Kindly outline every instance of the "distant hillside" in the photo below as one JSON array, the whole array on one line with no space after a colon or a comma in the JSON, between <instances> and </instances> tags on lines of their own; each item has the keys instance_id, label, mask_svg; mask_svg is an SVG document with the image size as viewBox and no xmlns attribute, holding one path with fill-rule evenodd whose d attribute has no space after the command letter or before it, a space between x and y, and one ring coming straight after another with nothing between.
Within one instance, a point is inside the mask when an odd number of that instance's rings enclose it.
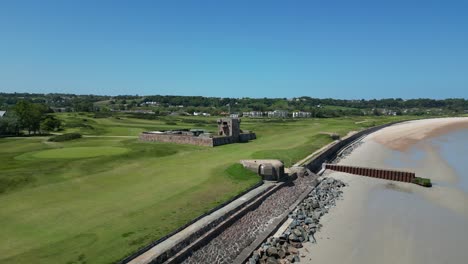
<instances>
[{"instance_id":1,"label":"distant hillside","mask_svg":"<svg viewBox=\"0 0 468 264\"><path fill-rule=\"evenodd\" d=\"M25 100L46 105L56 112L103 112L122 111L140 113L153 113L157 115L179 114L184 115L193 115L193 113L206 113L212 115L226 115L230 113L238 113L241 117L243 112L260 112L265 113L269 111L280 110L288 111L287 115L292 116L292 111L302 111L310 113L310 117L328 117L364 115L454 115L468 113L468 100L455 98L439 100L426 98L404 100L400 98L362 100L348 100L327 98L323 99L305 96L294 98L227 98L192 96L169 96L165 95L143 96L133 95L109 96L61 94L0 93L0 110L8 109L19 101Z\"/></svg>"}]
</instances>

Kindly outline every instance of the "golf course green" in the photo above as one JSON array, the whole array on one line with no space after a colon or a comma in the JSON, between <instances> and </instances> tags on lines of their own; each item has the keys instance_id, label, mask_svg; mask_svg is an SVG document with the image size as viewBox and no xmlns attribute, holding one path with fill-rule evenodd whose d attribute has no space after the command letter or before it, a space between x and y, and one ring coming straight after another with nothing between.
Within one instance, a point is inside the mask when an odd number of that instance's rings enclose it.
<instances>
[{"instance_id":1,"label":"golf course green","mask_svg":"<svg viewBox=\"0 0 468 264\"><path fill-rule=\"evenodd\" d=\"M396 121L399 117L353 117L326 119L283 120L269 119L242 119L241 127L245 130L254 130L259 138L246 144L232 144L214 148L151 142L140 142L137 137L141 131L181 128L199 128L214 131L216 127L216 117L158 117L153 120L137 119L123 115L96 119L93 114L63 113L58 115L65 127L64 133L77 132L83 134L83 138L64 142L48 142L46 137L2 138L0 144L0 263L113 263L151 242L165 235L198 216L252 186L261 179L255 175L237 175L238 167L232 166L241 159L256 158L280 158L289 166L333 140L323 132L345 135L350 131L363 129L370 126Z\"/></svg>"}]
</instances>

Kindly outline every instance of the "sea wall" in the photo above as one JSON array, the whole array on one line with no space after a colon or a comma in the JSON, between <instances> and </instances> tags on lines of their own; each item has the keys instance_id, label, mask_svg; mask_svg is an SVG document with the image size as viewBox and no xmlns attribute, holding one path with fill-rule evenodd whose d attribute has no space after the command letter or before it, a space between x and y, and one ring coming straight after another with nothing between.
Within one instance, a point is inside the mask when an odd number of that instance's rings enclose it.
<instances>
[{"instance_id":1,"label":"sea wall","mask_svg":"<svg viewBox=\"0 0 468 264\"><path fill-rule=\"evenodd\" d=\"M345 149L349 145L363 137L376 131L381 129L404 121L400 121L370 128L356 133L340 140L337 140L326 147L315 155L306 160L300 165L305 167L312 172L318 173L322 168L323 163L333 160L341 150ZM269 226L267 230L261 235L247 248L237 257L233 264L242 264L248 262L254 250L260 247L263 243L267 241L268 237L275 233L288 218L288 213L292 211L295 208L291 207L288 212L275 219L274 225ZM311 188L302 193L300 198L295 203L294 207L303 202L307 196L318 183L318 181L314 181L314 184L311 185Z\"/></svg>"},{"instance_id":2,"label":"sea wall","mask_svg":"<svg viewBox=\"0 0 468 264\"><path fill-rule=\"evenodd\" d=\"M322 168L322 164L328 162L332 160L336 157L337 153L348 145L364 136L372 133L383 128L393 125L397 123L403 122L404 121L399 121L370 128L360 131L352 135L348 136L336 141L330 145L325 149L319 153L303 163L302 165L306 167L313 172L318 173Z\"/></svg>"},{"instance_id":3,"label":"sea wall","mask_svg":"<svg viewBox=\"0 0 468 264\"><path fill-rule=\"evenodd\" d=\"M200 255L205 259L210 259L209 252L200 249L211 242L216 242L216 237L225 238L221 235L224 231L230 239L217 239L223 242L227 241L231 244L237 240L233 237L239 235L242 240L245 234L255 234L255 238L238 253L235 252L241 249L226 248L229 254L237 254L236 258L232 260L233 256L212 262L225 261L233 263L244 263L250 255L252 251L256 248L278 229L287 218L290 211L308 196L311 189L318 183L314 174L308 176L300 177L298 181L294 180L294 184L284 182L274 187L246 202L243 206L232 211L220 218L214 223L188 237L163 254L149 262L154 263L178 263L185 260L186 263L199 263L196 257ZM341 149L361 137L393 124L392 123L364 130L334 142L302 164L311 171L318 172L322 168L322 164L333 159ZM151 141L174 142L185 144L194 144L191 142L206 146L214 146L232 143L230 137L200 138L175 135L171 138L166 135L144 133L140 135L141 140ZM273 223L259 229L255 232L251 230L253 226L252 221L263 221L267 222L272 219L276 219ZM162 240L159 240L120 262L127 263L157 244ZM244 137L249 139L255 139L255 133L246 133ZM278 209L278 215L266 215L274 211L272 207ZM216 243L212 243L211 248L219 248ZM170 239L167 235L163 240ZM212 145L206 143L211 140ZM288 203L283 200L289 198ZM302 180L305 184L300 184ZM259 212L259 216L254 215ZM200 250L200 254L195 252ZM284 209L276 207L285 207Z\"/></svg>"},{"instance_id":4,"label":"sea wall","mask_svg":"<svg viewBox=\"0 0 468 264\"><path fill-rule=\"evenodd\" d=\"M247 203L245 203L227 212L219 218L200 229L187 236L181 241L177 243L170 249L152 260L151 263L163 263L168 259L175 255L185 247L192 243L201 237L207 232L212 229L247 205ZM178 232L180 232L201 219L224 207L247 193L263 185L263 181L261 181L227 201L206 212L170 233L160 239L156 240L116 263L120 264L131 263L136 258L160 243L169 239ZM273 190L274 186L272 186L257 194L252 199L264 196L265 193Z\"/></svg>"},{"instance_id":5,"label":"sea wall","mask_svg":"<svg viewBox=\"0 0 468 264\"><path fill-rule=\"evenodd\" d=\"M248 255L247 257L252 256L246 261L246 256L239 256L239 261L232 264L243 264L247 263L252 264L275 263L296 263L301 262L301 255L297 248L303 247L303 243L309 242L314 243L316 242L314 235L321 227L320 219L324 214L328 213L330 208L336 204L336 200L343 195L341 189L346 185L342 182L332 178L328 178L320 181L318 185L311 187L310 191L305 193L297 202L295 207L291 208L286 220L276 232L262 241L260 247L249 250L254 253Z\"/></svg>"},{"instance_id":6,"label":"sea wall","mask_svg":"<svg viewBox=\"0 0 468 264\"><path fill-rule=\"evenodd\" d=\"M191 249L186 250L190 253L182 263L187 264L212 263L236 263L237 257L255 241L271 228L280 224L276 219L283 219L283 215L289 211L290 205L301 199L301 194L312 186L316 177L312 175L310 176L297 177L294 181L285 183L276 190L272 192L260 203L251 208L248 212L242 212L243 216L238 219L230 225L221 227L217 232L219 232L216 236L203 241L203 246L195 250ZM177 260L169 263L181 263Z\"/></svg>"}]
</instances>

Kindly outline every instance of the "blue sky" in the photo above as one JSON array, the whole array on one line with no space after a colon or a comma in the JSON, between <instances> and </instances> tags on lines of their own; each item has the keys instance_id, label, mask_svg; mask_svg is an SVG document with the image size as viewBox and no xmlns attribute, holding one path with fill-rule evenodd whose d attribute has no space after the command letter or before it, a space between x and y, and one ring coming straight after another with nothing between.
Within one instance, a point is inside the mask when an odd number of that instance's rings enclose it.
<instances>
[{"instance_id":1,"label":"blue sky","mask_svg":"<svg viewBox=\"0 0 468 264\"><path fill-rule=\"evenodd\" d=\"M301 96L347 98L382 98L393 97L410 98L429 97L433 98L468 97L468 1L378 1L293 1L242 1L202 1L98 1L46 1L1 0L0 5L0 92L60 92L84 94L163 94L232 97L288 97Z\"/></svg>"}]
</instances>

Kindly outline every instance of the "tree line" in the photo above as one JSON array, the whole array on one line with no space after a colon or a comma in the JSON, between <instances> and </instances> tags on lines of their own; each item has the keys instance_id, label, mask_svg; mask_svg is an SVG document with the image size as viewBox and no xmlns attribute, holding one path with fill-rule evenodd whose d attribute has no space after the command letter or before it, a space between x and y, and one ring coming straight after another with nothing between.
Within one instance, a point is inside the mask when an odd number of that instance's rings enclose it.
<instances>
[{"instance_id":1,"label":"tree line","mask_svg":"<svg viewBox=\"0 0 468 264\"><path fill-rule=\"evenodd\" d=\"M194 112L207 112L215 115L227 112L262 111L283 110L296 111L310 111L314 117L330 117L348 115L379 114L375 109L388 109L399 114L425 114L429 111L437 111L443 114L457 114L466 112L468 108L468 100L463 98L439 99L422 98L405 100L401 98L372 99L368 100L363 99L353 100L326 98L315 98L307 96L292 98L231 98L192 96L156 95L152 96L124 95L116 96L56 94L0 93L0 109L4 110L12 107L22 100L45 105L55 110L70 112L91 112L114 111L141 109L150 109L155 112L162 115L176 111L189 113Z\"/></svg>"},{"instance_id":2,"label":"tree line","mask_svg":"<svg viewBox=\"0 0 468 264\"><path fill-rule=\"evenodd\" d=\"M46 105L41 103L35 103L25 100L19 100L14 106L10 108L2 118L0 118L0 135L20 135L25 130L29 135L60 130L61 125L61 121L52 115L49 114L53 111Z\"/></svg>"}]
</instances>

